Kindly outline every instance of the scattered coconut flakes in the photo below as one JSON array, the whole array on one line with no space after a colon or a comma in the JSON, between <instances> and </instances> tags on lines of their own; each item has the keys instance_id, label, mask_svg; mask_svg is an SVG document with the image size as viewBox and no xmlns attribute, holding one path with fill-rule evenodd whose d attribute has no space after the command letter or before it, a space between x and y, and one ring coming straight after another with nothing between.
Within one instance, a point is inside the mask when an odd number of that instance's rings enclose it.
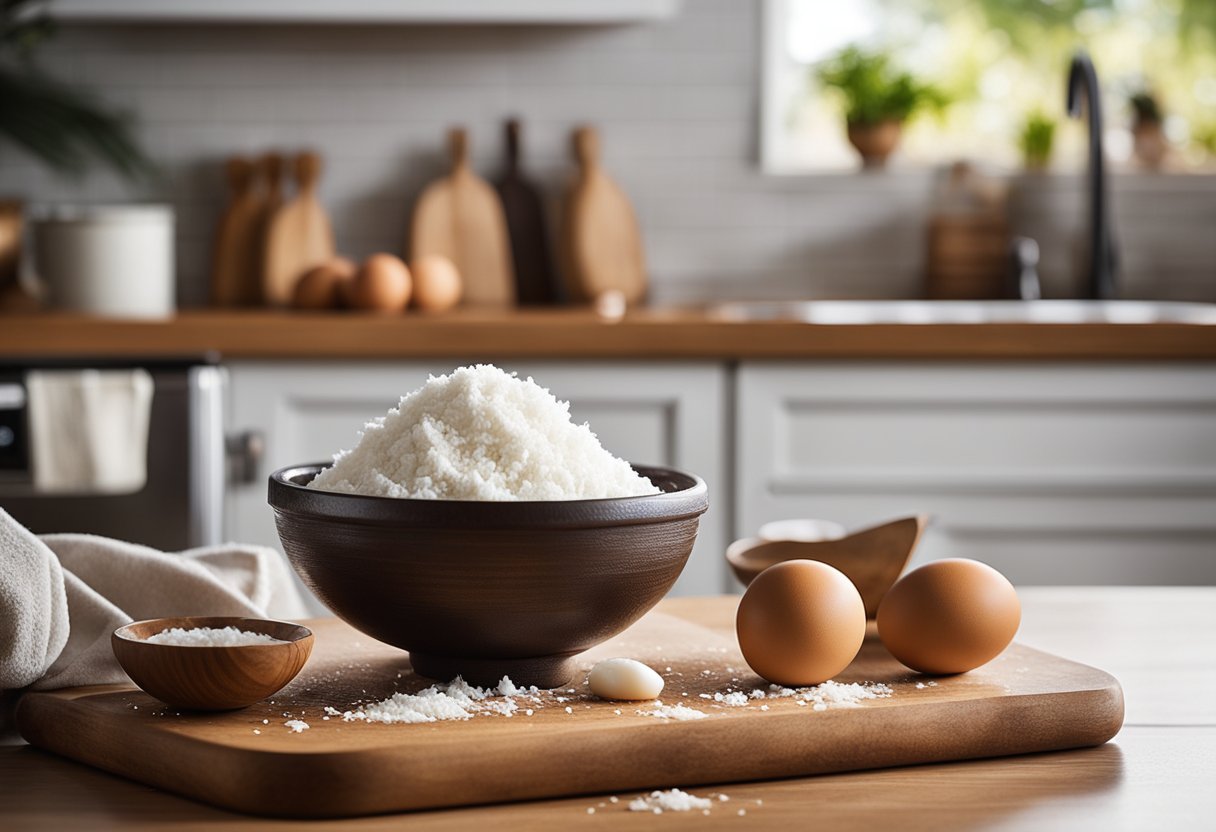
<instances>
[{"instance_id":1,"label":"scattered coconut flakes","mask_svg":"<svg viewBox=\"0 0 1216 832\"><path fill-rule=\"evenodd\" d=\"M719 691L713 695L713 699L717 702L733 707L744 706L748 704L749 700L748 696L739 690L731 693L723 694Z\"/></svg>"},{"instance_id":2,"label":"scattered coconut flakes","mask_svg":"<svg viewBox=\"0 0 1216 832\"><path fill-rule=\"evenodd\" d=\"M665 811L677 811L708 810L712 805L712 801L707 798L701 798L676 788L663 791L653 791L648 795L631 800L629 804L629 810L635 812L651 812L659 815Z\"/></svg>"},{"instance_id":3,"label":"scattered coconut flakes","mask_svg":"<svg viewBox=\"0 0 1216 832\"><path fill-rule=\"evenodd\" d=\"M477 714L511 717L520 709L515 696L536 700L540 690L534 686L521 688L504 676L495 688L483 689L469 684L460 677L445 685L437 684L413 694L399 692L380 702L363 705L354 710L340 711L328 705L324 710L327 715L340 717L347 722L358 721L388 724L404 724L427 723L444 720L466 720ZM525 714L533 714L530 708ZM504 698L491 699L496 695Z\"/></svg>"},{"instance_id":4,"label":"scattered coconut flakes","mask_svg":"<svg viewBox=\"0 0 1216 832\"><path fill-rule=\"evenodd\" d=\"M296 719L292 719L285 722L284 724L292 733L300 733L310 728L310 725L302 720Z\"/></svg>"},{"instance_id":5,"label":"scattered coconut flakes","mask_svg":"<svg viewBox=\"0 0 1216 832\"><path fill-rule=\"evenodd\" d=\"M697 720L707 717L708 714L686 706L682 704L666 705L660 702L656 702L655 709L648 711L637 711L640 715L679 721Z\"/></svg>"}]
</instances>

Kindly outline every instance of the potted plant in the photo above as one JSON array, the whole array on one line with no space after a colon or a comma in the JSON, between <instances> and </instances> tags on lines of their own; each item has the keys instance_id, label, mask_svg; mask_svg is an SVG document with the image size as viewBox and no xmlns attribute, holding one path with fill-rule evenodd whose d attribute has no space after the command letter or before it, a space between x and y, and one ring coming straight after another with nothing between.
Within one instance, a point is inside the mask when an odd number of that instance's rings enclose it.
<instances>
[{"instance_id":1,"label":"potted plant","mask_svg":"<svg viewBox=\"0 0 1216 832\"><path fill-rule=\"evenodd\" d=\"M1129 96L1129 102L1133 115L1132 131L1133 137L1133 152L1137 160L1145 167L1152 170L1161 169L1169 150L1169 142L1164 132L1163 125L1164 118L1161 106L1155 95L1147 90L1141 90Z\"/></svg>"},{"instance_id":2,"label":"potted plant","mask_svg":"<svg viewBox=\"0 0 1216 832\"><path fill-rule=\"evenodd\" d=\"M941 110L948 103L947 96L936 86L918 81L911 73L894 68L888 54L881 52L867 52L856 46L850 46L813 70L815 78L824 86L836 90L844 102L848 139L861 155L864 168L881 168L898 145L904 123L916 113L928 110Z\"/></svg>"},{"instance_id":3,"label":"potted plant","mask_svg":"<svg viewBox=\"0 0 1216 832\"><path fill-rule=\"evenodd\" d=\"M1048 167L1053 150L1056 122L1041 111L1034 111L1027 115L1019 136L1018 141L1026 169L1033 171L1043 171Z\"/></svg>"},{"instance_id":4,"label":"potted plant","mask_svg":"<svg viewBox=\"0 0 1216 832\"><path fill-rule=\"evenodd\" d=\"M40 71L31 61L35 48L54 33L53 23L46 15L35 10L42 6L37 0L0 0L0 139L18 147L53 170L69 176L81 176L93 165L101 164L132 180L150 173L153 168L134 137L128 119L108 109L86 91L60 81ZM16 285L17 242L20 238L21 213L19 200L4 200L0 212L0 308L26 308L32 303Z\"/></svg>"}]
</instances>

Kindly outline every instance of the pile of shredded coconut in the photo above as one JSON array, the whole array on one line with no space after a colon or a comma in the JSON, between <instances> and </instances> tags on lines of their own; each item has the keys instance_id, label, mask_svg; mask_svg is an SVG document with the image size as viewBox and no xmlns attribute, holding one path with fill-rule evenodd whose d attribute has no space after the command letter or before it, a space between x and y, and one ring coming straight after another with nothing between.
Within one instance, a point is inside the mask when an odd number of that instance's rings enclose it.
<instances>
[{"instance_id":1,"label":"pile of shredded coconut","mask_svg":"<svg viewBox=\"0 0 1216 832\"><path fill-rule=\"evenodd\" d=\"M647 711L637 711L640 715L679 721L686 721L702 719L709 715L705 713L681 704L666 705L660 700L655 700L654 709Z\"/></svg>"},{"instance_id":2,"label":"pile of shredded coconut","mask_svg":"<svg viewBox=\"0 0 1216 832\"><path fill-rule=\"evenodd\" d=\"M654 494L660 491L625 462L605 450L588 426L572 423L567 402L560 401L530 378L524 380L488 364L459 368L447 376L431 377L424 386L402 398L398 407L366 426L353 450L337 453L333 465L316 476L309 486L321 490L400 498L487 501L541 501L610 498Z\"/></svg>"},{"instance_id":3,"label":"pile of shredded coconut","mask_svg":"<svg viewBox=\"0 0 1216 832\"><path fill-rule=\"evenodd\" d=\"M357 721L386 724L415 723L470 719L479 712L511 717L519 710L518 697L537 702L540 692L537 687L519 688L505 675L496 687L487 689L470 685L460 677L445 685L434 685L415 694L397 693L385 700L342 712L332 707L324 708L326 715L340 717L346 722Z\"/></svg>"},{"instance_id":4,"label":"pile of shredded coconut","mask_svg":"<svg viewBox=\"0 0 1216 832\"><path fill-rule=\"evenodd\" d=\"M631 800L628 807L630 811L639 812L649 812L660 814L666 811L684 811L701 810L707 812L713 806L713 801L708 798L701 798L676 788L664 791L653 791L648 795Z\"/></svg>"},{"instance_id":5,"label":"pile of shredded coconut","mask_svg":"<svg viewBox=\"0 0 1216 832\"><path fill-rule=\"evenodd\" d=\"M232 626L220 628L199 627L190 629L176 628L169 628L146 638L145 641L150 643L179 646L193 646L226 647L287 643L266 634L242 630Z\"/></svg>"}]
</instances>

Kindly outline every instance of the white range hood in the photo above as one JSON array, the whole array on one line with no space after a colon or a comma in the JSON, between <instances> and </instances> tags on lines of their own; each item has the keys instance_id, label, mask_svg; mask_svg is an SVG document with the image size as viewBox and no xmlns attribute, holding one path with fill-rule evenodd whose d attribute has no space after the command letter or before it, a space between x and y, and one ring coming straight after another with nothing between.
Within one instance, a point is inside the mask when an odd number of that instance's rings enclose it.
<instances>
[{"instance_id":1,"label":"white range hood","mask_svg":"<svg viewBox=\"0 0 1216 832\"><path fill-rule=\"evenodd\" d=\"M64 21L117 22L309 23L492 24L618 24L667 18L677 14L682 0L348 0L339 3L334 0L52 0L48 7L53 16Z\"/></svg>"}]
</instances>

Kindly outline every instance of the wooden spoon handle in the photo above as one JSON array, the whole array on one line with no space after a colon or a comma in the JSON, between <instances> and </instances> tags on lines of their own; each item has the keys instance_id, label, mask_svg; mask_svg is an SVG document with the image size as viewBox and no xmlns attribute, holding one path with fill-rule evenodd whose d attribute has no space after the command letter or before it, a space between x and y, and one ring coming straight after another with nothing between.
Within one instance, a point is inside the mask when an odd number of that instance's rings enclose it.
<instances>
[{"instance_id":1,"label":"wooden spoon handle","mask_svg":"<svg viewBox=\"0 0 1216 832\"><path fill-rule=\"evenodd\" d=\"M306 151L299 154L295 160L295 175L300 191L311 190L315 187L321 173L321 160L319 154L310 151Z\"/></svg>"},{"instance_id":2,"label":"wooden spoon handle","mask_svg":"<svg viewBox=\"0 0 1216 832\"><path fill-rule=\"evenodd\" d=\"M575 130L572 137L574 156L582 167L589 168L598 164L600 150L598 132L590 126L582 126Z\"/></svg>"},{"instance_id":3,"label":"wooden spoon handle","mask_svg":"<svg viewBox=\"0 0 1216 832\"><path fill-rule=\"evenodd\" d=\"M449 130L448 141L449 152L453 171L464 168L468 166L468 134L464 128L457 127Z\"/></svg>"}]
</instances>

